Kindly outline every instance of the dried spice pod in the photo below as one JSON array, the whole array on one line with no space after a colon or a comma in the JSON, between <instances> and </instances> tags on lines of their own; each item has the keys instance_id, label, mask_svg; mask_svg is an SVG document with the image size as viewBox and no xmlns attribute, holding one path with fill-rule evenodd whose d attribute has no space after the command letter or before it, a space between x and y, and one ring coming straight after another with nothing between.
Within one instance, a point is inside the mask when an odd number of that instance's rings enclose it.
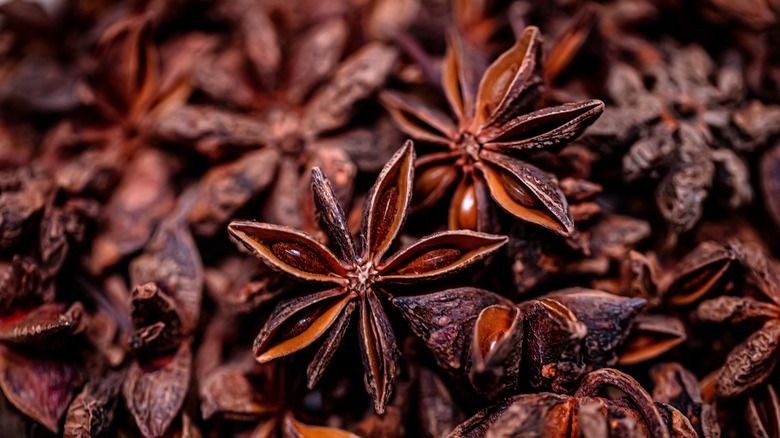
<instances>
[{"instance_id":1,"label":"dried spice pod","mask_svg":"<svg viewBox=\"0 0 780 438\"><path fill-rule=\"evenodd\" d=\"M641 386L637 381L628 375L612 369L604 369L592 372L585 376L577 389L575 393L575 397L595 397L604 386L613 386L619 389L625 393L633 403L636 408L641 414L652 436L662 437L670 435L666 424L663 420L659 411L652 398Z\"/></svg>"},{"instance_id":2,"label":"dried spice pod","mask_svg":"<svg viewBox=\"0 0 780 438\"><path fill-rule=\"evenodd\" d=\"M432 370L421 365L418 369L417 382L417 396L418 412L417 417L423 431L427 436L436 437L443 437L448 435L464 418L463 414L445 382Z\"/></svg>"},{"instance_id":3,"label":"dried spice pod","mask_svg":"<svg viewBox=\"0 0 780 438\"><path fill-rule=\"evenodd\" d=\"M192 352L188 342L184 342L173 354L146 363L142 366L139 362L135 361L130 365L122 390L126 408L132 416L139 430L144 437L162 436L170 426L181 408L188 390L191 373Z\"/></svg>"},{"instance_id":4,"label":"dried spice pod","mask_svg":"<svg viewBox=\"0 0 780 438\"><path fill-rule=\"evenodd\" d=\"M84 328L81 321L85 309L81 303L77 302L68 307L62 304L44 304L22 315L15 315L5 320L0 319L0 342L34 349L45 350L60 346Z\"/></svg>"},{"instance_id":5,"label":"dried spice pod","mask_svg":"<svg viewBox=\"0 0 780 438\"><path fill-rule=\"evenodd\" d=\"M265 90L248 99L259 111L252 116L204 105L184 106L158 123L160 136L169 140L193 146L212 157L235 155L235 149L262 149L247 152L235 161L212 168L201 182L198 199L190 215L196 234L211 237L242 208L270 189L264 212L269 221L297 227L310 217L301 218L297 186L301 166L319 146L316 141L347 126L360 102L371 97L384 83L397 58L396 50L380 43L371 43L360 48L338 64L344 51L349 30L343 18L332 17L293 39L292 45L282 44L277 37L275 23L262 5L246 5L242 8L226 11L240 26L240 32L245 38L243 50L250 68L256 69L257 78ZM289 57L279 58L289 46ZM256 29L258 22L267 24L262 30ZM256 41L257 45L249 45L247 41Z\"/></svg>"},{"instance_id":6,"label":"dried spice pod","mask_svg":"<svg viewBox=\"0 0 780 438\"><path fill-rule=\"evenodd\" d=\"M482 310L479 315L474 326L471 354L472 363L469 372L469 378L472 384L481 395L491 399L496 399L514 392L520 380L523 347L524 323L520 311L513 306L493 305Z\"/></svg>"},{"instance_id":7,"label":"dried spice pod","mask_svg":"<svg viewBox=\"0 0 780 438\"><path fill-rule=\"evenodd\" d=\"M200 181L198 194L188 215L188 219L197 235L212 236L243 206L273 183L276 165L279 159L279 152L273 149L263 149L258 151L246 154L234 162L220 166L212 167Z\"/></svg>"},{"instance_id":8,"label":"dried spice pod","mask_svg":"<svg viewBox=\"0 0 780 438\"><path fill-rule=\"evenodd\" d=\"M112 425L123 381L125 377L125 371L117 371L88 382L81 391L73 400L68 409L65 419L63 431L63 436L68 438L85 437L98 437L106 433Z\"/></svg>"},{"instance_id":9,"label":"dried spice pod","mask_svg":"<svg viewBox=\"0 0 780 438\"><path fill-rule=\"evenodd\" d=\"M5 345L0 345L0 387L10 403L26 415L38 422L55 434L60 431L60 422L83 379L76 360L49 353L45 356L39 353L24 352Z\"/></svg>"},{"instance_id":10,"label":"dried spice pod","mask_svg":"<svg viewBox=\"0 0 780 438\"><path fill-rule=\"evenodd\" d=\"M183 335L182 322L177 311L176 302L166 293L153 283L147 283L135 287L131 295L132 305L131 317L135 330L128 341L129 346L138 353L150 353L154 355L170 353L178 349Z\"/></svg>"},{"instance_id":11,"label":"dried spice pod","mask_svg":"<svg viewBox=\"0 0 780 438\"><path fill-rule=\"evenodd\" d=\"M448 147L449 151L433 155L421 164L421 177L415 190L422 205L435 205L451 188L456 190L450 206L449 228L467 227L484 231L491 221L479 218L485 208L479 201L479 184L483 181L494 201L514 218L537 225L567 237L575 231L568 205L555 177L525 161L516 158L536 149L552 149L575 137L599 116L604 106L602 102L593 100L532 111L541 93L541 35L536 27L528 27L513 47L500 56L482 73L480 68L481 60L460 36L452 34L442 70L442 81L448 102L457 119L456 125L447 116L409 97L386 91L380 95L381 101L403 131L418 140ZM475 82L481 74L481 82Z\"/></svg>"},{"instance_id":12,"label":"dried spice pod","mask_svg":"<svg viewBox=\"0 0 780 438\"><path fill-rule=\"evenodd\" d=\"M777 431L780 424L780 400L774 385L768 384L763 388L756 391L748 398L747 405L745 409L745 420L748 426L749 432L755 437L769 436Z\"/></svg>"},{"instance_id":13,"label":"dried spice pod","mask_svg":"<svg viewBox=\"0 0 780 438\"><path fill-rule=\"evenodd\" d=\"M37 169L26 167L15 171L11 170L6 170L0 173L0 209L3 219L0 225L0 249L7 249L17 244L22 237L24 232L29 230L35 215L42 211L51 193L53 183Z\"/></svg>"},{"instance_id":14,"label":"dried spice pod","mask_svg":"<svg viewBox=\"0 0 780 438\"><path fill-rule=\"evenodd\" d=\"M183 211L173 214L162 221L146 246L142 255L132 260L129 269L130 282L134 285L146 284L151 282L173 301L173 307L181 322L181 330L184 335L194 330L199 320L203 285L203 268L200 253L190 232ZM187 200L193 196L185 193L180 200L180 209L186 210Z\"/></svg>"},{"instance_id":15,"label":"dried spice pod","mask_svg":"<svg viewBox=\"0 0 780 438\"><path fill-rule=\"evenodd\" d=\"M645 306L645 301L641 299L622 297L599 291L581 288L569 288L547 294L543 297L555 300L571 311L588 329L584 341L586 360L589 365L598 368L613 366L617 363L617 350L629 335L634 319Z\"/></svg>"},{"instance_id":16,"label":"dried spice pod","mask_svg":"<svg viewBox=\"0 0 780 438\"><path fill-rule=\"evenodd\" d=\"M147 243L159 222L175 208L175 195L171 182L175 169L166 153L151 149L145 149L134 156L128 164L123 177L104 210L101 220L101 228L93 242L90 268L96 273L100 272L140 249Z\"/></svg>"},{"instance_id":17,"label":"dried spice pod","mask_svg":"<svg viewBox=\"0 0 780 438\"><path fill-rule=\"evenodd\" d=\"M453 438L480 438L494 435L518 433L522 432L534 434L541 436L545 434L556 435L564 435L571 426L565 419L569 419L574 405L574 400L567 396L549 393L534 394L519 395L485 409L457 427L449 436Z\"/></svg>"},{"instance_id":18,"label":"dried spice pod","mask_svg":"<svg viewBox=\"0 0 780 438\"><path fill-rule=\"evenodd\" d=\"M573 396L545 393L517 395L499 402L479 412L456 428L449 437L469 437L476 438L525 434L536 436L604 436L638 436L669 437L671 427L677 436L695 437L696 433L681 413L672 407L655 403L634 378L615 370L604 369L587 374ZM628 396L628 402L599 397L602 387L615 386Z\"/></svg>"},{"instance_id":19,"label":"dried spice pod","mask_svg":"<svg viewBox=\"0 0 780 438\"><path fill-rule=\"evenodd\" d=\"M678 409L689 421L699 437L720 437L721 429L717 421L717 415L714 405L707 403L703 400L701 386L696 377L678 363L661 363L651 367L651 376L655 385L652 393L653 399L657 402L666 403Z\"/></svg>"},{"instance_id":20,"label":"dried spice pod","mask_svg":"<svg viewBox=\"0 0 780 438\"><path fill-rule=\"evenodd\" d=\"M731 351L717 373L715 383L715 391L718 396L724 398L731 398L747 392L759 386L768 378L775 368L778 360L778 344L780 344L780 321L772 319L766 322Z\"/></svg>"},{"instance_id":21,"label":"dried spice pod","mask_svg":"<svg viewBox=\"0 0 780 438\"><path fill-rule=\"evenodd\" d=\"M330 185L319 170L314 169L312 181L313 189L327 235L338 246L341 257L306 234L286 227L246 221L232 221L228 228L230 234L272 268L301 280L333 286L333 288L295 298L278 306L254 342L254 354L258 361L265 362L299 351L331 331L309 368L309 385L314 386L339 343L354 309L359 318L359 335L367 389L372 396L377 414L383 412L390 395L399 353L391 327L379 298L387 297L386 286L395 283L411 283L438 278L461 270L494 252L506 242L507 238L468 231L451 231L432 235L387 259L383 256L391 246L404 222L410 204L413 179L414 152L412 142L408 141L385 166L369 194L364 209L361 252L357 252L343 211L336 201Z\"/></svg>"},{"instance_id":22,"label":"dried spice pod","mask_svg":"<svg viewBox=\"0 0 780 438\"><path fill-rule=\"evenodd\" d=\"M719 245L708 241L700 244L677 264L671 282L668 286L664 295L666 301L673 305L685 305L693 303L723 283L726 274L733 265L737 255L731 247Z\"/></svg>"},{"instance_id":23,"label":"dried spice pod","mask_svg":"<svg viewBox=\"0 0 780 438\"><path fill-rule=\"evenodd\" d=\"M217 415L227 419L247 421L254 420L274 411L275 406L256 400L257 395L248 377L244 366L237 364L232 365L228 364L220 367L210 372L199 386L199 393L201 400L200 410L203 418L207 419Z\"/></svg>"},{"instance_id":24,"label":"dried spice pod","mask_svg":"<svg viewBox=\"0 0 780 438\"><path fill-rule=\"evenodd\" d=\"M521 303L518 307L525 323L524 359L530 385L535 388L551 388L556 392L566 393L586 371L581 348L587 332L587 326L577 319L575 315L561 303L553 299L544 298Z\"/></svg>"},{"instance_id":25,"label":"dried spice pod","mask_svg":"<svg viewBox=\"0 0 780 438\"><path fill-rule=\"evenodd\" d=\"M638 314L629 336L619 353L618 363L624 365L640 363L659 356L683 343L687 338L685 327L682 321L674 317L658 314Z\"/></svg>"},{"instance_id":26,"label":"dried spice pod","mask_svg":"<svg viewBox=\"0 0 780 438\"><path fill-rule=\"evenodd\" d=\"M470 360L474 326L481 311L489 306L498 305L507 306L512 305L510 301L496 294L484 290L472 288L458 288L417 296L401 296L393 298L392 302L400 311L416 335L424 341L433 354L439 366L454 371L465 370Z\"/></svg>"}]
</instances>

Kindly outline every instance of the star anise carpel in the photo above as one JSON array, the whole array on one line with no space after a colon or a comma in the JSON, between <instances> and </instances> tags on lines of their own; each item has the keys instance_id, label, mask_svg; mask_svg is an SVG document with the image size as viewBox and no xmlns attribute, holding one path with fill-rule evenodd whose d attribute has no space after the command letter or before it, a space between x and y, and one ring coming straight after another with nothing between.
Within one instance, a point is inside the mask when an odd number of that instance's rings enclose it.
<instances>
[{"instance_id":1,"label":"star anise carpel","mask_svg":"<svg viewBox=\"0 0 780 438\"><path fill-rule=\"evenodd\" d=\"M354 311L358 313L360 345L367 389L374 399L376 411L382 413L390 395L398 361L399 353L390 322L383 308L382 300L390 296L385 287L394 284L411 284L440 278L465 268L494 252L508 240L504 237L471 231L446 231L427 236L404 250L386 257L405 220L411 202L415 154L412 142L408 140L382 170L366 201L360 245L356 244L349 231L345 214L337 202L327 178L317 167L312 172L312 187L322 224L334 247L333 251L306 234L284 226L246 221L232 221L228 228L232 236L271 267L301 280L324 285L326 289L291 299L278 305L255 340L254 353L258 362L265 362L300 351L327 334L326 338L308 368L309 387L313 387L321 376L339 344Z\"/></svg>"},{"instance_id":2,"label":"star anise carpel","mask_svg":"<svg viewBox=\"0 0 780 438\"><path fill-rule=\"evenodd\" d=\"M551 107L536 109L543 87L543 72L541 58L542 37L537 27L528 27L517 42L481 73L479 56L456 34L452 34L442 68L443 88L455 119L410 97L386 90L379 97L404 132L418 140L446 147L446 151L428 154L417 162L419 176L415 188L419 207L429 207L437 203L454 189L449 211L449 228L487 230L496 219L491 218L488 195L504 210L516 219L537 225L564 236L572 235L575 229L568 203L555 177L526 161L533 152L556 149L581 133L603 111L604 105L600 100L588 100Z\"/></svg>"}]
</instances>

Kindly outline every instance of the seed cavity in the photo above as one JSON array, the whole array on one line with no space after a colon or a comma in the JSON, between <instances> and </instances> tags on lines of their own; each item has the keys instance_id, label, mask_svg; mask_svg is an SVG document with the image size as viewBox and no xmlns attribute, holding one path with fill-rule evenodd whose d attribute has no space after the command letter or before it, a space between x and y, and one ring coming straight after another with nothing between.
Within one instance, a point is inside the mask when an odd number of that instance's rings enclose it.
<instances>
[{"instance_id":1,"label":"seed cavity","mask_svg":"<svg viewBox=\"0 0 780 438\"><path fill-rule=\"evenodd\" d=\"M373 238L371 246L372 252L376 252L382 247L386 240L397 215L399 194L397 188L393 186L385 189L378 198L374 215L372 227L372 232Z\"/></svg>"},{"instance_id":2,"label":"seed cavity","mask_svg":"<svg viewBox=\"0 0 780 438\"><path fill-rule=\"evenodd\" d=\"M505 189L508 196L515 202L525 207L532 208L538 205L539 203L538 199L530 192L518 181L512 176L506 172L499 172L501 184Z\"/></svg>"},{"instance_id":3,"label":"seed cavity","mask_svg":"<svg viewBox=\"0 0 780 438\"><path fill-rule=\"evenodd\" d=\"M434 271L450 265L459 259L462 253L459 249L453 248L438 248L426 252L418 256L396 271L400 274L407 275L412 275L421 274Z\"/></svg>"},{"instance_id":4,"label":"seed cavity","mask_svg":"<svg viewBox=\"0 0 780 438\"><path fill-rule=\"evenodd\" d=\"M328 274L330 270L328 268L321 256L313 251L298 243L286 241L274 243L271 247L272 253L282 262L298 270L310 273L323 274Z\"/></svg>"}]
</instances>

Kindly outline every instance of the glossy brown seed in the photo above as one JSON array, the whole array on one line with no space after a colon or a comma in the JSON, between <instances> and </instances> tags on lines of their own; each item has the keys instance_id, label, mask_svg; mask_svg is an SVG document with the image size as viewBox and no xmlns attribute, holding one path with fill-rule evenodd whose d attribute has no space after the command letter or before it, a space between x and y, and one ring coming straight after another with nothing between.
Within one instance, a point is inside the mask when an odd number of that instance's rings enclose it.
<instances>
[{"instance_id":1,"label":"glossy brown seed","mask_svg":"<svg viewBox=\"0 0 780 438\"><path fill-rule=\"evenodd\" d=\"M450 213L451 218L450 221L453 229L469 229L474 230L478 229L478 222L479 214L476 193L476 189L473 183L471 184L465 183L458 188L452 200L452 210Z\"/></svg>"},{"instance_id":2,"label":"glossy brown seed","mask_svg":"<svg viewBox=\"0 0 780 438\"><path fill-rule=\"evenodd\" d=\"M418 171L415 180L413 188L413 199L418 200L423 200L426 196L437 188L442 180L447 180L451 173L455 171L451 163L436 165L428 167L421 171Z\"/></svg>"},{"instance_id":3,"label":"glossy brown seed","mask_svg":"<svg viewBox=\"0 0 780 438\"><path fill-rule=\"evenodd\" d=\"M319 255L310 250L300 243L292 242L278 242L271 245L271 250L276 257L283 262L295 268L305 272L310 272L322 274L327 274L329 270Z\"/></svg>"},{"instance_id":4,"label":"glossy brown seed","mask_svg":"<svg viewBox=\"0 0 780 438\"><path fill-rule=\"evenodd\" d=\"M532 208L538 205L538 201L529 191L524 188L522 184L506 172L499 172L500 183L505 187L506 193L513 201L525 207Z\"/></svg>"},{"instance_id":5,"label":"glossy brown seed","mask_svg":"<svg viewBox=\"0 0 780 438\"><path fill-rule=\"evenodd\" d=\"M508 308L501 306L491 306L484 311L480 316L479 322L475 327L475 335L479 344L482 357L486 357L496 346L496 345L505 335L512 323L516 311L512 308Z\"/></svg>"},{"instance_id":6,"label":"glossy brown seed","mask_svg":"<svg viewBox=\"0 0 780 438\"><path fill-rule=\"evenodd\" d=\"M378 198L376 206L374 222L376 225L373 231L374 238L371 250L375 252L380 248L385 245L395 217L397 216L398 202L399 193L397 187L387 187Z\"/></svg>"},{"instance_id":7,"label":"glossy brown seed","mask_svg":"<svg viewBox=\"0 0 780 438\"><path fill-rule=\"evenodd\" d=\"M462 254L460 250L456 248L436 248L422 254L413 259L406 264L396 269L399 275L413 275L420 274L440 269L451 264L460 258Z\"/></svg>"},{"instance_id":8,"label":"glossy brown seed","mask_svg":"<svg viewBox=\"0 0 780 438\"><path fill-rule=\"evenodd\" d=\"M320 307L306 309L296 314L288 320L280 327L278 336L280 340L286 340L297 336L310 328L315 322L328 308L324 306L318 306Z\"/></svg>"},{"instance_id":9,"label":"glossy brown seed","mask_svg":"<svg viewBox=\"0 0 780 438\"><path fill-rule=\"evenodd\" d=\"M254 353L257 361L263 363L294 353L310 345L322 336L335 323L346 306L353 299L353 295L345 294L343 289L331 289L317 294L295 298L278 304L268 321L255 340L254 347Z\"/></svg>"}]
</instances>

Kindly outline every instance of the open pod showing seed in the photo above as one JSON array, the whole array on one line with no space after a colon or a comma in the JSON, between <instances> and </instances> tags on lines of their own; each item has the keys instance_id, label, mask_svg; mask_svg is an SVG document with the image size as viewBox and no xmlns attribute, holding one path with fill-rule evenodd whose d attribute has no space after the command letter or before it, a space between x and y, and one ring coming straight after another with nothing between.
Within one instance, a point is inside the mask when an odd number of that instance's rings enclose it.
<instances>
[{"instance_id":1,"label":"open pod showing seed","mask_svg":"<svg viewBox=\"0 0 780 438\"><path fill-rule=\"evenodd\" d=\"M710 241L706 241L698 245L695 249L679 262L675 269L672 280L666 289L664 296L665 300L673 305L689 305L723 284L726 279L726 275L734 264L735 254L731 248L722 246Z\"/></svg>"},{"instance_id":2,"label":"open pod showing seed","mask_svg":"<svg viewBox=\"0 0 780 438\"><path fill-rule=\"evenodd\" d=\"M510 394L517 388L520 378L521 363L523 347L523 321L520 313L517 308L513 306L494 305L483 309L476 321L472 341L471 366L469 372L469 378L472 384L481 395L493 399Z\"/></svg>"},{"instance_id":3,"label":"open pod showing seed","mask_svg":"<svg viewBox=\"0 0 780 438\"><path fill-rule=\"evenodd\" d=\"M426 237L377 266L377 270L380 276L378 281L402 283L423 280L436 279L454 273L475 263L497 250L507 242L507 237L469 231L449 231L433 234Z\"/></svg>"},{"instance_id":4,"label":"open pod showing seed","mask_svg":"<svg viewBox=\"0 0 780 438\"><path fill-rule=\"evenodd\" d=\"M257 361L262 363L294 353L312 344L323 335L337 320L350 301L355 297L344 288L335 288L324 291L296 298L280 303L274 310L266 324L262 329L255 340L253 350Z\"/></svg>"},{"instance_id":5,"label":"open pod showing seed","mask_svg":"<svg viewBox=\"0 0 780 438\"><path fill-rule=\"evenodd\" d=\"M342 284L346 286L347 282L343 277L339 277L334 274L346 276L349 266L344 262L340 260L325 246L306 234L283 226L245 221L232 221L228 228L231 235L237 239L248 249L254 253L270 267L305 281Z\"/></svg>"},{"instance_id":6,"label":"open pod showing seed","mask_svg":"<svg viewBox=\"0 0 780 438\"><path fill-rule=\"evenodd\" d=\"M391 245L401 228L406 217L411 202L415 157L414 146L411 140L407 140L403 146L395 154L381 172L370 192L365 204L362 229L365 237L365 243L361 259L366 260L371 256L373 263L378 264Z\"/></svg>"},{"instance_id":7,"label":"open pod showing seed","mask_svg":"<svg viewBox=\"0 0 780 438\"><path fill-rule=\"evenodd\" d=\"M618 364L627 365L643 362L657 357L679 345L687 339L685 327L681 320L671 316L656 314L641 314L637 316L628 338L624 343L619 354Z\"/></svg>"},{"instance_id":8,"label":"open pod showing seed","mask_svg":"<svg viewBox=\"0 0 780 438\"><path fill-rule=\"evenodd\" d=\"M356 300L351 300L343 310L338 318L329 330L327 338L325 339L307 368L307 387L310 389L314 388L329 364L348 328L350 323L352 314L356 307Z\"/></svg>"},{"instance_id":9,"label":"open pod showing seed","mask_svg":"<svg viewBox=\"0 0 780 438\"><path fill-rule=\"evenodd\" d=\"M554 176L549 174L534 166L511 157L483 149L480 153L481 162L476 164L489 188L491 196L497 204L509 214L521 220L535 224L553 231L564 236L570 236L574 231L574 224L568 207L568 203Z\"/></svg>"},{"instance_id":10,"label":"open pod showing seed","mask_svg":"<svg viewBox=\"0 0 780 438\"><path fill-rule=\"evenodd\" d=\"M587 334L587 328L572 312L559 302L548 298L524 302L518 306L524 322L524 346L523 358L529 382L533 388L551 388L557 392L567 392L585 371L581 349L582 344Z\"/></svg>"},{"instance_id":11,"label":"open pod showing seed","mask_svg":"<svg viewBox=\"0 0 780 438\"><path fill-rule=\"evenodd\" d=\"M617 361L617 355L616 351L628 336L635 318L644 307L646 303L643 299L623 297L600 291L582 288L571 288L550 293L544 296L562 304L574 314L580 322L584 323L587 328L584 344L588 365L598 368L613 366Z\"/></svg>"},{"instance_id":12,"label":"open pod showing seed","mask_svg":"<svg viewBox=\"0 0 780 438\"><path fill-rule=\"evenodd\" d=\"M488 187L485 181L478 172L469 172L464 174L454 193L449 207L448 218L448 228L452 230L474 230L488 232L496 232L500 227L496 219L496 208L490 198Z\"/></svg>"},{"instance_id":13,"label":"open pod showing seed","mask_svg":"<svg viewBox=\"0 0 780 438\"><path fill-rule=\"evenodd\" d=\"M764 384L775 369L778 361L780 340L780 320L771 319L731 350L724 363L718 370L714 382L714 388L717 396L723 398L732 398L748 392Z\"/></svg>"},{"instance_id":14,"label":"open pod showing seed","mask_svg":"<svg viewBox=\"0 0 780 438\"><path fill-rule=\"evenodd\" d=\"M472 127L477 128L489 128L493 126L500 126L517 115L530 109L538 99L543 85L541 55L542 37L538 27L528 26L512 47L497 58L486 70L479 84L477 95L475 116Z\"/></svg>"},{"instance_id":15,"label":"open pod showing seed","mask_svg":"<svg viewBox=\"0 0 780 438\"><path fill-rule=\"evenodd\" d=\"M472 119L475 112L479 77L483 74L485 67L485 61L480 55L478 49L471 44L457 31L447 33L447 49L442 65L442 84L447 100L452 111L456 116L461 127L465 127Z\"/></svg>"},{"instance_id":16,"label":"open pod showing seed","mask_svg":"<svg viewBox=\"0 0 780 438\"><path fill-rule=\"evenodd\" d=\"M429 348L440 367L456 372L465 370L470 358L475 323L482 310L492 305L500 305L506 308L514 306L509 300L494 293L472 287L464 287L416 296L401 296L393 298L392 303L398 309L413 331Z\"/></svg>"},{"instance_id":17,"label":"open pod showing seed","mask_svg":"<svg viewBox=\"0 0 780 438\"><path fill-rule=\"evenodd\" d=\"M459 166L455 164L460 155L457 151L431 153L420 157L415 164L415 177L413 186L412 213L432 207L447 196L462 178Z\"/></svg>"}]
</instances>

